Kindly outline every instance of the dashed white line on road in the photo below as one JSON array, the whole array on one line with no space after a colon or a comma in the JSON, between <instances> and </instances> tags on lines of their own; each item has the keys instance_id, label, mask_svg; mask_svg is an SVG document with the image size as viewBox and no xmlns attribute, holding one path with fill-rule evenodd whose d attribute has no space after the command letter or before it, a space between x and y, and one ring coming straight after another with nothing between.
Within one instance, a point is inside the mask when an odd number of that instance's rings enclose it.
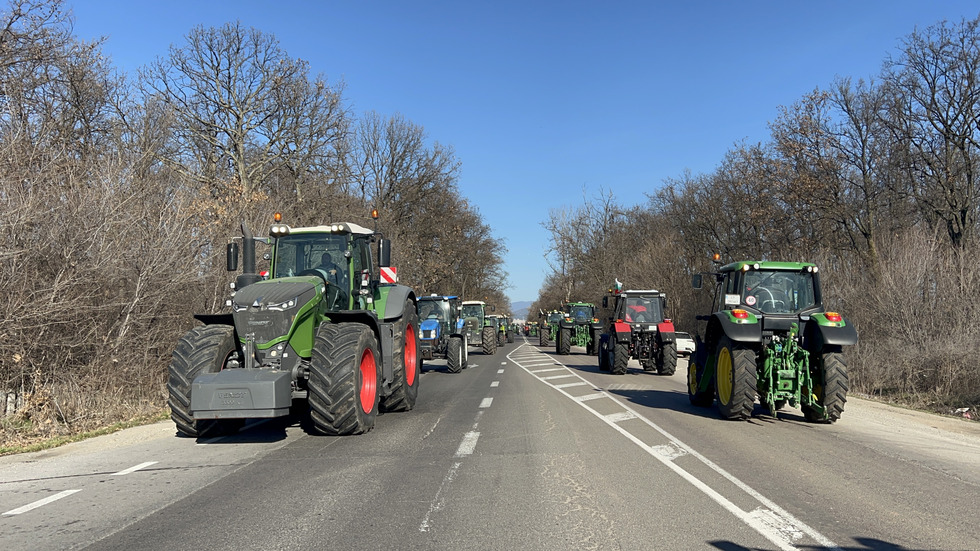
<instances>
[{"instance_id":1,"label":"dashed white line on road","mask_svg":"<svg viewBox=\"0 0 980 551\"><path fill-rule=\"evenodd\" d=\"M560 384L554 385L555 388L560 389L579 386L591 386L591 384L587 382L583 381L579 381L577 382Z\"/></svg>"},{"instance_id":2,"label":"dashed white line on road","mask_svg":"<svg viewBox=\"0 0 980 551\"><path fill-rule=\"evenodd\" d=\"M466 433L456 452L455 456L460 457L472 454L480 434L479 432L472 431Z\"/></svg>"},{"instance_id":3,"label":"dashed white line on road","mask_svg":"<svg viewBox=\"0 0 980 551\"><path fill-rule=\"evenodd\" d=\"M567 371L567 368L563 367L562 367L557 368L544 369L536 370L528 370L532 373L536 375L541 373L559 371Z\"/></svg>"},{"instance_id":4,"label":"dashed white line on road","mask_svg":"<svg viewBox=\"0 0 980 551\"><path fill-rule=\"evenodd\" d=\"M73 490L66 490L42 499L18 508L2 513L2 516L9 516L18 515L32 510L61 499L68 496L81 491L80 489L75 489Z\"/></svg>"},{"instance_id":5,"label":"dashed white line on road","mask_svg":"<svg viewBox=\"0 0 980 551\"><path fill-rule=\"evenodd\" d=\"M142 463L121 471L112 474L112 476L120 476L130 474L137 471L158 463L157 461L151 461Z\"/></svg>"},{"instance_id":6,"label":"dashed white line on road","mask_svg":"<svg viewBox=\"0 0 980 551\"><path fill-rule=\"evenodd\" d=\"M489 385L492 387L498 387L499 385L499 381L494 381Z\"/></svg>"},{"instance_id":7,"label":"dashed white line on road","mask_svg":"<svg viewBox=\"0 0 980 551\"><path fill-rule=\"evenodd\" d=\"M574 377L578 377L576 374L568 373L560 375L554 375L545 377L541 377L541 380L552 380L556 379Z\"/></svg>"},{"instance_id":8,"label":"dashed white line on road","mask_svg":"<svg viewBox=\"0 0 980 551\"><path fill-rule=\"evenodd\" d=\"M505 373L504 372L505 370L504 369L500 369L496 372L499 374Z\"/></svg>"},{"instance_id":9,"label":"dashed white line on road","mask_svg":"<svg viewBox=\"0 0 980 551\"><path fill-rule=\"evenodd\" d=\"M601 392L585 395L575 397L574 399L581 402L597 399L603 398L607 396L606 394Z\"/></svg>"},{"instance_id":10,"label":"dashed white line on road","mask_svg":"<svg viewBox=\"0 0 980 551\"><path fill-rule=\"evenodd\" d=\"M491 406L493 399L492 397L488 397L483 399L479 407L482 408L488 408Z\"/></svg>"}]
</instances>

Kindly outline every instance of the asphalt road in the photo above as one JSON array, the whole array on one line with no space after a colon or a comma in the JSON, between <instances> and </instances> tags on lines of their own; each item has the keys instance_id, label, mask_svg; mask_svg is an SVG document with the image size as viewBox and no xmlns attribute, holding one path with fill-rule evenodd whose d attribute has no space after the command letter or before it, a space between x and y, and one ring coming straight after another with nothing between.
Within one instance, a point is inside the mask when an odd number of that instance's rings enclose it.
<instances>
[{"instance_id":1,"label":"asphalt road","mask_svg":"<svg viewBox=\"0 0 980 551\"><path fill-rule=\"evenodd\" d=\"M975 520L980 489L980 425L849 398L842 420L832 426L807 424L798 410L787 409L775 420L759 407L749 422L722 421L714 408L695 408L687 402L684 362L670 378L643 372L635 362L623 377L597 371L596 360L575 347L564 357L519 338L490 357L471 351L471 369L450 375L440 362L427 363L415 411L379 416L375 430L363 436L334 438L307 435L301 426L283 421L252 422L237 435L207 440L179 438L170 422L145 426L43 452L0 458L0 549L381 549L719 549L980 550L980 524Z\"/></svg>"}]
</instances>

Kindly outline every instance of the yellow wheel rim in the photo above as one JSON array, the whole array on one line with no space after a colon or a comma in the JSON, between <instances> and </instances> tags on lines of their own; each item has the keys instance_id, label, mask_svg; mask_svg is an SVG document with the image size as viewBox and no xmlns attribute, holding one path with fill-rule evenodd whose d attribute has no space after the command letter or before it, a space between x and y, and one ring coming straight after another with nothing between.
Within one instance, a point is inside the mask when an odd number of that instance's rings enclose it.
<instances>
[{"instance_id":1,"label":"yellow wheel rim","mask_svg":"<svg viewBox=\"0 0 980 551\"><path fill-rule=\"evenodd\" d=\"M731 398L733 385L732 380L732 374L733 370L730 350L727 347L720 350L717 361L716 376L716 383L719 401L725 405L729 405Z\"/></svg>"},{"instance_id":2,"label":"yellow wheel rim","mask_svg":"<svg viewBox=\"0 0 980 551\"><path fill-rule=\"evenodd\" d=\"M691 395L697 394L698 390L698 383L697 379L696 366L693 359L689 359L688 364L688 373L689 391Z\"/></svg>"}]
</instances>

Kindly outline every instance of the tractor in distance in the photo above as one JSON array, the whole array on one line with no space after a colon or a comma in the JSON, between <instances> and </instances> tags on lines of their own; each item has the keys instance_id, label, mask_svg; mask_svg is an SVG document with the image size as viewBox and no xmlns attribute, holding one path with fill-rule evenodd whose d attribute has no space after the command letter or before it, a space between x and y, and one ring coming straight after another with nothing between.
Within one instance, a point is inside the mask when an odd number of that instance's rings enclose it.
<instances>
[{"instance_id":1,"label":"tractor in distance","mask_svg":"<svg viewBox=\"0 0 980 551\"><path fill-rule=\"evenodd\" d=\"M484 355L496 354L497 344L496 328L490 324L490 320L487 313L488 309L486 303L482 301L462 301L462 314L464 321L465 333L468 345L481 347ZM493 311L495 307L491 306L488 311Z\"/></svg>"},{"instance_id":2,"label":"tractor in distance","mask_svg":"<svg viewBox=\"0 0 980 551\"><path fill-rule=\"evenodd\" d=\"M243 426L245 419L281 417L297 411L309 416L311 432L329 435L361 434L373 429L378 411L408 411L415 406L420 380L420 367L416 297L411 288L393 283L394 271L390 266L391 243L380 233L350 222L294 228L282 223L278 212L267 238L255 238L242 223L243 273L236 277L228 313L194 315L203 324L190 330L178 340L168 372L168 403L178 432L192 437L231 432ZM271 245L269 275L255 273L255 242ZM239 244L234 240L227 246L227 267L230 272L238 269ZM379 262L374 264L371 245L376 243Z\"/></svg>"},{"instance_id":3,"label":"tractor in distance","mask_svg":"<svg viewBox=\"0 0 980 551\"><path fill-rule=\"evenodd\" d=\"M565 304L563 308L564 312L562 318L558 320L558 331L555 338L557 355L569 355L571 345L585 347L588 355L597 355L599 339L602 327L599 320L596 316L596 308L594 304L582 302L570 302Z\"/></svg>"},{"instance_id":4,"label":"tractor in distance","mask_svg":"<svg viewBox=\"0 0 980 551\"><path fill-rule=\"evenodd\" d=\"M558 332L558 321L563 318L563 313L559 310L553 310L546 313L540 310L540 315L541 321L539 327L539 346L546 346L552 343L554 338Z\"/></svg>"},{"instance_id":5,"label":"tractor in distance","mask_svg":"<svg viewBox=\"0 0 980 551\"><path fill-rule=\"evenodd\" d=\"M656 370L659 375L673 375L676 369L677 355L673 323L665 314L667 307L666 294L656 290L620 290L618 285L611 291L613 314L608 320L607 331L600 336L598 355L599 370L625 375L630 358L638 359L644 371ZM608 295L603 297L602 308L610 308Z\"/></svg>"},{"instance_id":6,"label":"tractor in distance","mask_svg":"<svg viewBox=\"0 0 980 551\"><path fill-rule=\"evenodd\" d=\"M514 342L514 329L512 326L512 318L507 314L503 314L499 316L500 320L500 328L501 340L497 343L501 345Z\"/></svg>"},{"instance_id":7,"label":"tractor in distance","mask_svg":"<svg viewBox=\"0 0 980 551\"><path fill-rule=\"evenodd\" d=\"M688 369L688 391L691 404L708 407L716 398L721 415L728 419L748 419L752 414L756 397L775 416L787 403L802 410L806 421L830 424L840 418L846 401L848 379L842 347L857 343L856 329L838 313L825 311L817 266L810 263L760 261L739 261L720 266L718 272L693 275L692 287L701 289L705 275L714 280L714 298L710 314L696 316L704 330L695 334L696 349Z\"/></svg>"},{"instance_id":8,"label":"tractor in distance","mask_svg":"<svg viewBox=\"0 0 980 551\"><path fill-rule=\"evenodd\" d=\"M457 296L442 296L434 295L419 297L417 302L420 325L420 351L423 359L446 359L448 372L457 373L468 366L468 346L467 337L464 327L464 320L461 315L462 311L461 299Z\"/></svg>"}]
</instances>

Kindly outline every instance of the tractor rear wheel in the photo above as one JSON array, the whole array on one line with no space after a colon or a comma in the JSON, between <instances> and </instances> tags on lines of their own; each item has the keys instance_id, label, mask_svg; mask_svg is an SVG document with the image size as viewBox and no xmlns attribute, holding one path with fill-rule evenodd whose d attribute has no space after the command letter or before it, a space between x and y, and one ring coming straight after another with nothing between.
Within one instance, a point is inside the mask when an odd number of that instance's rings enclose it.
<instances>
[{"instance_id":1,"label":"tractor rear wheel","mask_svg":"<svg viewBox=\"0 0 980 551\"><path fill-rule=\"evenodd\" d=\"M236 432L244 423L244 419L212 420L195 420L191 408L191 386L195 377L202 374L216 373L228 367L229 362L241 360L233 326L225 325L206 325L193 328L180 338L168 370L168 404L171 410L171 417L180 433L190 437L216 436Z\"/></svg>"},{"instance_id":2,"label":"tractor rear wheel","mask_svg":"<svg viewBox=\"0 0 980 551\"><path fill-rule=\"evenodd\" d=\"M312 351L308 384L308 400L313 428L318 432L328 435L349 435L366 433L374 427L379 405L379 387L381 354L373 331L366 325L359 323L321 323L317 330Z\"/></svg>"},{"instance_id":3,"label":"tractor rear wheel","mask_svg":"<svg viewBox=\"0 0 980 551\"><path fill-rule=\"evenodd\" d=\"M656 367L659 374L669 376L674 374L676 370L677 356L676 343L672 343L662 344L657 355Z\"/></svg>"},{"instance_id":4,"label":"tractor rear wheel","mask_svg":"<svg viewBox=\"0 0 980 551\"><path fill-rule=\"evenodd\" d=\"M598 330L591 329L589 333L590 340L587 346L587 353L593 356L597 355L599 350L599 342L600 334Z\"/></svg>"},{"instance_id":5,"label":"tractor rear wheel","mask_svg":"<svg viewBox=\"0 0 980 551\"><path fill-rule=\"evenodd\" d=\"M549 334L548 336L549 331L547 327L542 327L539 332L539 346L547 346L549 342Z\"/></svg>"},{"instance_id":6,"label":"tractor rear wheel","mask_svg":"<svg viewBox=\"0 0 980 551\"><path fill-rule=\"evenodd\" d=\"M450 337L447 347L447 368L450 373L459 373L463 367L463 346L462 338L458 337Z\"/></svg>"},{"instance_id":7,"label":"tractor rear wheel","mask_svg":"<svg viewBox=\"0 0 980 551\"><path fill-rule=\"evenodd\" d=\"M598 367L600 371L610 371L611 369L609 354L608 349L607 351L608 338L599 337L598 350Z\"/></svg>"},{"instance_id":8,"label":"tractor rear wheel","mask_svg":"<svg viewBox=\"0 0 980 551\"><path fill-rule=\"evenodd\" d=\"M845 360L841 350L837 348L812 355L816 360L817 365L810 368L814 386L812 392L820 405L826 410L822 416L811 407L803 405L801 408L806 419L811 422L826 423L832 423L839 419L843 411L848 387L848 379Z\"/></svg>"},{"instance_id":9,"label":"tractor rear wheel","mask_svg":"<svg viewBox=\"0 0 980 551\"><path fill-rule=\"evenodd\" d=\"M629 358L629 348L628 343L624 343L614 342L610 361L611 370L613 374L622 375L627 373Z\"/></svg>"},{"instance_id":10,"label":"tractor rear wheel","mask_svg":"<svg viewBox=\"0 0 980 551\"><path fill-rule=\"evenodd\" d=\"M563 327L559 329L556 339L556 353L559 355L567 355L570 353L571 341L571 329Z\"/></svg>"},{"instance_id":11,"label":"tractor rear wheel","mask_svg":"<svg viewBox=\"0 0 980 551\"><path fill-rule=\"evenodd\" d=\"M418 317L416 305L408 298L405 303L402 318L395 326L393 341L395 348L393 356L391 391L387 396L381 399L380 406L382 410L387 412L406 411L413 409L416 402L420 381L419 375L421 371L422 359L419 353L418 328Z\"/></svg>"},{"instance_id":12,"label":"tractor rear wheel","mask_svg":"<svg viewBox=\"0 0 980 551\"><path fill-rule=\"evenodd\" d=\"M497 337L492 326L483 327L482 334L482 349L484 355L492 355L496 353L497 345Z\"/></svg>"},{"instance_id":13,"label":"tractor rear wheel","mask_svg":"<svg viewBox=\"0 0 980 551\"><path fill-rule=\"evenodd\" d=\"M690 404L700 407L707 407L713 404L715 391L713 383L707 386L706 390L700 390L700 386L701 382L705 376L705 369L699 369L692 357L688 361L688 392Z\"/></svg>"},{"instance_id":14,"label":"tractor rear wheel","mask_svg":"<svg viewBox=\"0 0 980 551\"><path fill-rule=\"evenodd\" d=\"M716 392L720 411L723 417L734 420L744 420L750 418L754 405L756 394L756 352L732 341L726 337L722 337L719 341L716 356Z\"/></svg>"}]
</instances>

